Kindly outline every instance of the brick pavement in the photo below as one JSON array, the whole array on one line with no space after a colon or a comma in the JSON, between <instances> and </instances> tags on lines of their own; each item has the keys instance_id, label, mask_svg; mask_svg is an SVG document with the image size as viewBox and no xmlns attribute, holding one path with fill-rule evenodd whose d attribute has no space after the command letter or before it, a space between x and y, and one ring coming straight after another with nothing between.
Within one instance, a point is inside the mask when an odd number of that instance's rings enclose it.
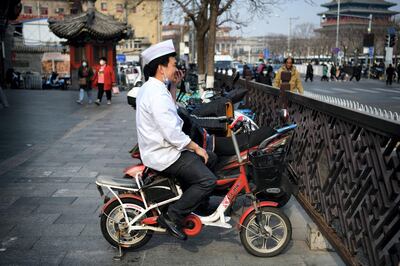
<instances>
[{"instance_id":1,"label":"brick pavement","mask_svg":"<svg viewBox=\"0 0 400 266\"><path fill-rule=\"evenodd\" d=\"M155 235L143 249L127 253L122 261L116 262L111 259L117 253L104 239L101 234L98 215L101 201L94 184L95 178L101 175L114 176L122 176L122 169L134 163L128 153L136 139L134 110L126 104L126 96L122 94L114 98L111 106L80 105L75 104L76 92L62 91L6 91L11 107L7 109L0 109L0 218L0 265L177 265L342 265L343 263L335 252L317 251L310 251L305 243L305 225L309 219L294 199L284 208L293 225L293 240L285 252L279 256L272 258L259 258L249 255L241 245L236 229L222 230L215 228L206 228L198 237L182 242L165 235Z\"/></svg>"}]
</instances>

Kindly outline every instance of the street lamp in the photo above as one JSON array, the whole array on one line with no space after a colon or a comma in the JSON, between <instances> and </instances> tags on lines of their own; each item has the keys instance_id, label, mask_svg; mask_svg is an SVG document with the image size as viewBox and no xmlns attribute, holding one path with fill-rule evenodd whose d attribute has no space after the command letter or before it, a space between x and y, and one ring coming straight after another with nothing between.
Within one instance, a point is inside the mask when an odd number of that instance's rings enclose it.
<instances>
[{"instance_id":1,"label":"street lamp","mask_svg":"<svg viewBox=\"0 0 400 266\"><path fill-rule=\"evenodd\" d=\"M339 33L340 17L340 0L338 0L337 15L337 21L336 36L336 41L335 45L337 49L339 45Z\"/></svg>"},{"instance_id":2,"label":"street lamp","mask_svg":"<svg viewBox=\"0 0 400 266\"><path fill-rule=\"evenodd\" d=\"M289 17L289 27L288 42L288 56L292 55L291 54L290 42L291 36L292 20L297 20L300 18L298 17Z\"/></svg>"}]
</instances>

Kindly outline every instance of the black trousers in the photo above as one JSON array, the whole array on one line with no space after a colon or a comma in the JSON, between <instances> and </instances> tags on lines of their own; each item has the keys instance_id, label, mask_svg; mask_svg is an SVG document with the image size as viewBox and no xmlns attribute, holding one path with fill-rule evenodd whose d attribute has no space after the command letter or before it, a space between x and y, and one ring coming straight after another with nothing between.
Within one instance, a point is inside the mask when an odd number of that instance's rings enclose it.
<instances>
[{"instance_id":1,"label":"black trousers","mask_svg":"<svg viewBox=\"0 0 400 266\"><path fill-rule=\"evenodd\" d=\"M162 172L168 175L176 177L184 191L182 197L177 201L169 206L168 211L168 217L176 223L180 223L189 214L196 209L203 200L207 199L213 191L216 185L217 177L212 172L204 163L202 158L193 152L187 151L183 151L179 159ZM216 161L215 157L209 155L209 162L207 165L211 167Z\"/></svg>"},{"instance_id":2,"label":"black trousers","mask_svg":"<svg viewBox=\"0 0 400 266\"><path fill-rule=\"evenodd\" d=\"M313 79L313 74L306 74L305 81L306 83L308 79L310 79L312 83Z\"/></svg>"},{"instance_id":3,"label":"black trousers","mask_svg":"<svg viewBox=\"0 0 400 266\"><path fill-rule=\"evenodd\" d=\"M391 76L387 76L386 85L392 85L393 77L394 76L389 75Z\"/></svg>"},{"instance_id":4,"label":"black trousers","mask_svg":"<svg viewBox=\"0 0 400 266\"><path fill-rule=\"evenodd\" d=\"M98 83L98 97L97 97L100 102L101 102L104 92L104 84L100 83ZM107 90L105 91L107 99L107 100L111 100L111 90Z\"/></svg>"}]
</instances>

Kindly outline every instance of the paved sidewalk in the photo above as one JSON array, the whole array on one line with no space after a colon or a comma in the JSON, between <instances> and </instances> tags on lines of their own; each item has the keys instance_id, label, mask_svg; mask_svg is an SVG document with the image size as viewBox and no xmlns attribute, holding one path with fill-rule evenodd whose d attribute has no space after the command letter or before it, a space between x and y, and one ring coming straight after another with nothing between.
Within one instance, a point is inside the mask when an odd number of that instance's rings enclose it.
<instances>
[{"instance_id":1,"label":"paved sidewalk","mask_svg":"<svg viewBox=\"0 0 400 266\"><path fill-rule=\"evenodd\" d=\"M77 92L63 91L34 91L22 90L14 91L6 90L11 108L0 110L0 218L0 265L173 265L344 265L335 252L310 251L305 242L305 224L309 219L296 201L292 200L284 210L290 218L293 226L293 239L285 252L275 258L258 258L248 254L241 245L236 229L224 230L213 228L206 228L198 237L182 242L166 235L155 235L145 247L135 252L128 252L122 261L116 262L111 258L117 253L101 235L98 216L101 200L94 184L96 177L101 175L114 176L122 176L122 170L135 162L127 153L136 141L135 118L134 110L126 104L126 97L124 93L113 98L112 106L79 105L75 103Z\"/></svg>"}]
</instances>

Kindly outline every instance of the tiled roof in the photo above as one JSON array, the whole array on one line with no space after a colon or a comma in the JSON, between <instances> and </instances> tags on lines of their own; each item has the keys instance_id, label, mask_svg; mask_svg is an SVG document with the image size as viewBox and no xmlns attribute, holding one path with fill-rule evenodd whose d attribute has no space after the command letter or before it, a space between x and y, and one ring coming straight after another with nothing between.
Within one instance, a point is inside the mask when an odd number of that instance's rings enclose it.
<instances>
[{"instance_id":1,"label":"tiled roof","mask_svg":"<svg viewBox=\"0 0 400 266\"><path fill-rule=\"evenodd\" d=\"M340 10L341 16L346 16L346 13L350 15L350 16L358 13L368 14L379 15L395 15L399 13L400 12L389 10L381 10L377 9L377 10L362 8L352 8L348 7L350 8L344 8ZM328 11L320 13L317 14L319 15L323 15L321 14L337 16L337 11L335 10L328 10ZM365 17L368 18L368 16Z\"/></svg>"},{"instance_id":2,"label":"tiled roof","mask_svg":"<svg viewBox=\"0 0 400 266\"><path fill-rule=\"evenodd\" d=\"M96 40L112 40L116 41L128 38L133 34L131 28L124 23L118 22L113 17L105 15L93 9L90 9L86 12L74 15L66 16L63 20L49 19L49 27L52 32L59 37L70 40L81 40L90 38Z\"/></svg>"},{"instance_id":3,"label":"tiled roof","mask_svg":"<svg viewBox=\"0 0 400 266\"><path fill-rule=\"evenodd\" d=\"M395 6L396 4L394 3L382 0L341 0L341 5L344 4L353 4L351 3L358 4L369 4L385 6L389 7L391 6ZM333 1L323 4L320 6L327 7L337 6L337 1L333 0Z\"/></svg>"}]
</instances>

